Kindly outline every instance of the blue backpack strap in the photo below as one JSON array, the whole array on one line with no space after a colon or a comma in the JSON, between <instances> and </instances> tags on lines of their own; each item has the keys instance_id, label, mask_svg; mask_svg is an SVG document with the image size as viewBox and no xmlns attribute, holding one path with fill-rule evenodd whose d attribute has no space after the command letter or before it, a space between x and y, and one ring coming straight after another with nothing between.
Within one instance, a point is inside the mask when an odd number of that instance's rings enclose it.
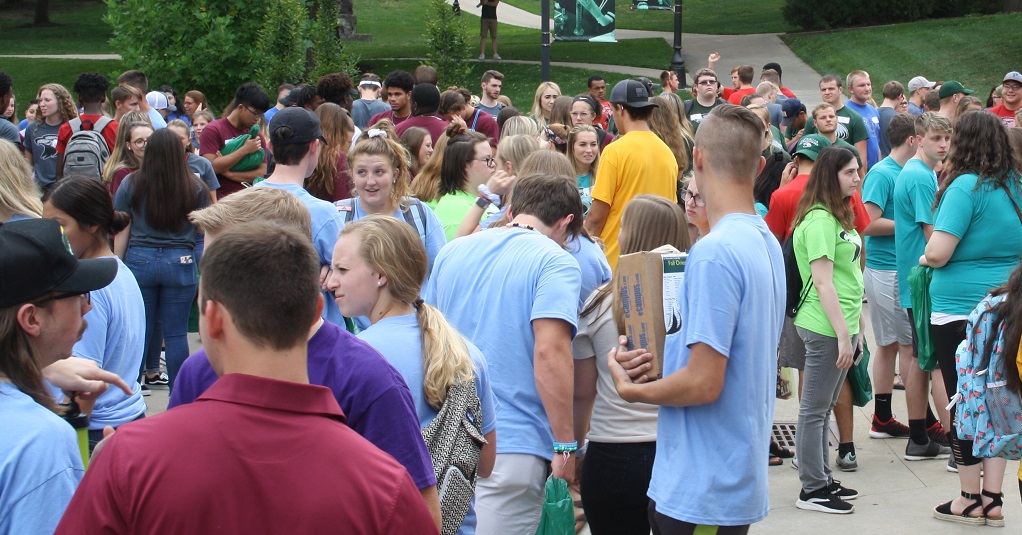
<instances>
[{"instance_id":1,"label":"blue backpack strap","mask_svg":"<svg viewBox=\"0 0 1022 535\"><path fill-rule=\"evenodd\" d=\"M480 109L476 108L472 123L469 129L474 131L476 130L476 126L480 113L482 113Z\"/></svg>"},{"instance_id":2,"label":"blue backpack strap","mask_svg":"<svg viewBox=\"0 0 1022 535\"><path fill-rule=\"evenodd\" d=\"M424 208L422 202L418 199L409 197L404 200L407 202L407 208L401 211L405 220L417 230L424 243L425 243L427 221ZM418 215L418 220L421 224L416 222L416 219L412 212L413 207Z\"/></svg>"}]
</instances>

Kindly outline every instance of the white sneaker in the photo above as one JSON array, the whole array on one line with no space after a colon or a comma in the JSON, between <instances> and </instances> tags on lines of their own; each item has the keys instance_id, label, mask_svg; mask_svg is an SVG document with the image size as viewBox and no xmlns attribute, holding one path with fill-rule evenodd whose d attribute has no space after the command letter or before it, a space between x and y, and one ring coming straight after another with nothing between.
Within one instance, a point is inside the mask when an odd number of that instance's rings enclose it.
<instances>
[{"instance_id":1,"label":"white sneaker","mask_svg":"<svg viewBox=\"0 0 1022 535\"><path fill-rule=\"evenodd\" d=\"M482 61L485 60L485 54L480 54L478 58L478 60Z\"/></svg>"},{"instance_id":2,"label":"white sneaker","mask_svg":"<svg viewBox=\"0 0 1022 535\"><path fill-rule=\"evenodd\" d=\"M494 53L493 58L493 60L498 60L498 61L502 59L500 55L496 53Z\"/></svg>"}]
</instances>

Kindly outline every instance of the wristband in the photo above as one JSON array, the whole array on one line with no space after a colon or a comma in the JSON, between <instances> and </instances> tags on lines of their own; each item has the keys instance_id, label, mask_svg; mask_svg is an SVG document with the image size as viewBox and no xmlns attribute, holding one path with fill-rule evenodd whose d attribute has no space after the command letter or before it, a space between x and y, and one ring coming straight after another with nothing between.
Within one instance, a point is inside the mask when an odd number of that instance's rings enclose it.
<instances>
[{"instance_id":1,"label":"wristband","mask_svg":"<svg viewBox=\"0 0 1022 535\"><path fill-rule=\"evenodd\" d=\"M578 449L578 445L577 441L575 441L564 443L555 441L553 444L553 449L555 453L575 453Z\"/></svg>"},{"instance_id":2,"label":"wristband","mask_svg":"<svg viewBox=\"0 0 1022 535\"><path fill-rule=\"evenodd\" d=\"M476 201L475 200L475 205L484 210L492 203L487 197L478 197Z\"/></svg>"}]
</instances>

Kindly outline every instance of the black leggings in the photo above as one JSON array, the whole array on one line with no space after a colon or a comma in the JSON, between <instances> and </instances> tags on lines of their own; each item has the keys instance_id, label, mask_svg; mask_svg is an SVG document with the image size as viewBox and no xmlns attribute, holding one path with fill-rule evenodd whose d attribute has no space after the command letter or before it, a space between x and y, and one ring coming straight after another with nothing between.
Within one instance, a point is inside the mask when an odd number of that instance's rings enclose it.
<instances>
[{"instance_id":1,"label":"black leggings","mask_svg":"<svg viewBox=\"0 0 1022 535\"><path fill-rule=\"evenodd\" d=\"M942 325L931 324L930 328L935 354L943 377L943 381L949 398L953 397L957 391L958 373L955 357L958 346L965 338L965 329L968 321L961 320ZM949 440L957 464L961 466L972 466L980 463L981 459L974 457L972 453L972 441L958 439L955 429L956 407L951 407L949 416L951 425Z\"/></svg>"},{"instance_id":2,"label":"black leggings","mask_svg":"<svg viewBox=\"0 0 1022 535\"><path fill-rule=\"evenodd\" d=\"M647 494L656 448L656 442L630 443L605 443L589 441L581 473L581 498L592 535L649 535L650 529L646 511L649 500Z\"/></svg>"},{"instance_id":3,"label":"black leggings","mask_svg":"<svg viewBox=\"0 0 1022 535\"><path fill-rule=\"evenodd\" d=\"M649 500L648 512L653 535L693 535L700 526L672 518L656 511L656 504L653 500ZM715 535L747 535L751 526L749 524L736 526L702 526L712 528L709 530L703 530L702 533L712 533Z\"/></svg>"}]
</instances>

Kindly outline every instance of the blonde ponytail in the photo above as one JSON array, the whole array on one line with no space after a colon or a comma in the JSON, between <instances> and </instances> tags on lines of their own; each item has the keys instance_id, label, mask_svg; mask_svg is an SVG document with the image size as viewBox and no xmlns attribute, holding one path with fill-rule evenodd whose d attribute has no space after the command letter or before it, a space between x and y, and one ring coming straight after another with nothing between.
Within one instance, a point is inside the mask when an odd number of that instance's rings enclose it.
<instances>
[{"instance_id":1,"label":"blonde ponytail","mask_svg":"<svg viewBox=\"0 0 1022 535\"><path fill-rule=\"evenodd\" d=\"M417 301L417 318L422 338L422 351L424 378L423 387L426 402L435 409L439 410L446 398L449 387L465 382L474 380L474 370L467 345L459 332L453 328L436 308Z\"/></svg>"}]
</instances>

